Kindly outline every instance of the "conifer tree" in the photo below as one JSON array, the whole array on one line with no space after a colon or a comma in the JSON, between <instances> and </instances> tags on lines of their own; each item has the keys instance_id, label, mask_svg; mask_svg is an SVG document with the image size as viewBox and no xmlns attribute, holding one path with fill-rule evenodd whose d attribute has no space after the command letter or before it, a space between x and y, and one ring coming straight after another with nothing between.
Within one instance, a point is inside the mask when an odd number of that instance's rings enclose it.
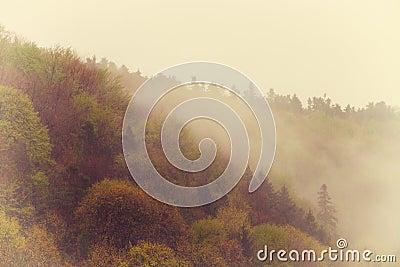
<instances>
[{"instance_id":1,"label":"conifer tree","mask_svg":"<svg viewBox=\"0 0 400 267\"><path fill-rule=\"evenodd\" d=\"M296 218L298 208L297 207L291 198L288 191L287 187L284 185L278 193L278 201L277 205L278 219L278 223L281 224L289 224L293 225L294 222L297 221Z\"/></svg>"},{"instance_id":2,"label":"conifer tree","mask_svg":"<svg viewBox=\"0 0 400 267\"><path fill-rule=\"evenodd\" d=\"M318 205L319 209L318 218L323 227L331 234L335 233L336 229L336 226L338 221L335 215L336 214L336 210L331 200L331 198L328 192L326 184L323 184L320 189L318 193Z\"/></svg>"},{"instance_id":3,"label":"conifer tree","mask_svg":"<svg viewBox=\"0 0 400 267\"><path fill-rule=\"evenodd\" d=\"M270 179L267 178L263 183L258 190L249 196L250 197L251 213L251 217L253 224L272 223L276 223L278 218L277 209L277 194L274 189Z\"/></svg>"},{"instance_id":4,"label":"conifer tree","mask_svg":"<svg viewBox=\"0 0 400 267\"><path fill-rule=\"evenodd\" d=\"M305 221L304 228L303 230L307 233L312 236L316 236L317 231L318 229L318 225L316 221L315 217L312 212L310 208L305 217Z\"/></svg>"}]
</instances>

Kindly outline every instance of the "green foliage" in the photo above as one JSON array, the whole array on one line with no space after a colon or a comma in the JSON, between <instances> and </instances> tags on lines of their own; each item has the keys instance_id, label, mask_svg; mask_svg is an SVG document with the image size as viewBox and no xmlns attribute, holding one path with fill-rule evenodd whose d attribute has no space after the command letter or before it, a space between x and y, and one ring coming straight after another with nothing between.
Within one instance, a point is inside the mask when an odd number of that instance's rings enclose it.
<instances>
[{"instance_id":1,"label":"green foliage","mask_svg":"<svg viewBox=\"0 0 400 267\"><path fill-rule=\"evenodd\" d=\"M147 242L140 241L137 245L130 248L127 254L123 260L119 263L118 267L134 267L138 266L149 267L163 266L168 267L186 267L191 265L187 262L178 258L173 250L166 245Z\"/></svg>"},{"instance_id":2,"label":"green foliage","mask_svg":"<svg viewBox=\"0 0 400 267\"><path fill-rule=\"evenodd\" d=\"M26 240L25 256L26 254L29 259L29 263L25 266L50 266L48 267L57 266L66 266L63 261L60 252L55 243L53 235L48 232L44 227L40 226L33 226L28 232Z\"/></svg>"},{"instance_id":3,"label":"green foliage","mask_svg":"<svg viewBox=\"0 0 400 267\"><path fill-rule=\"evenodd\" d=\"M193 223L191 228L194 233L194 245L193 249L198 252L192 252L189 259L193 259L195 266L209 266L205 263L210 260L215 261L216 266L245 266L248 264L248 260L244 254L246 249L243 246L247 240L246 239L250 229L250 225L247 214L246 212L231 206L218 209L217 216L215 219L210 218L197 221ZM209 251L208 248L214 248L214 251Z\"/></svg>"},{"instance_id":4,"label":"green foliage","mask_svg":"<svg viewBox=\"0 0 400 267\"><path fill-rule=\"evenodd\" d=\"M79 129L76 133L79 140L83 140L82 145L83 149L75 148L75 154L78 155L80 160L84 158L89 158L94 155L100 155L104 154L110 156L109 153L114 153L116 158L116 154L120 147L120 133L114 130L119 128L119 118L108 109L101 106L96 98L83 91L73 97L73 102L76 109L76 113L80 119L79 124L80 122Z\"/></svg>"},{"instance_id":5,"label":"green foliage","mask_svg":"<svg viewBox=\"0 0 400 267\"><path fill-rule=\"evenodd\" d=\"M1 266L8 266L12 267L23 266L29 267L42 266L47 267L68 266L68 263L63 260L58 249L55 245L52 235L47 232L47 230L39 226L34 226L28 229L25 236L23 231L16 218L8 217L4 212L0 212L0 262Z\"/></svg>"},{"instance_id":6,"label":"green foliage","mask_svg":"<svg viewBox=\"0 0 400 267\"><path fill-rule=\"evenodd\" d=\"M17 88L26 93L42 121L49 129L48 133L53 145L52 155L59 165L56 172L50 178L52 184L61 185L61 189L67 192L85 190L88 185L83 181L74 181L69 183L64 181L65 176L76 176L72 178L79 180L89 178L89 185L101 179L103 175L111 175L115 171L113 164L115 157L121 153L120 135L122 119L128 100L117 78L108 71L83 63L72 49L57 46L53 48L40 48L33 43L27 42L7 32L0 28L0 53L1 57L0 72L0 84ZM79 98L85 98L89 101L83 110ZM76 204L76 200L69 198L62 202ZM31 146L38 149L47 147L35 144ZM53 194L67 195L59 190ZM40 154L34 152L33 156Z\"/></svg>"},{"instance_id":7,"label":"green foliage","mask_svg":"<svg viewBox=\"0 0 400 267\"><path fill-rule=\"evenodd\" d=\"M268 224L263 224L254 227L252 231L252 236L254 251L253 255L256 255L257 251L263 249L266 244L268 246L269 250L273 249L277 251L281 249L288 251L295 249L295 250L300 251L314 249L318 253L325 248L315 239L300 231L294 227L290 226L280 226ZM279 262L275 261L270 262L268 258L266 262L261 262L253 259L254 266L264 266L264 264L270 264L268 266L281 266ZM294 266L310 266L310 263L306 262L300 263L299 262ZM324 266L324 262L322 264L318 266ZM291 263L288 263L288 266L291 266Z\"/></svg>"},{"instance_id":8,"label":"green foliage","mask_svg":"<svg viewBox=\"0 0 400 267\"><path fill-rule=\"evenodd\" d=\"M7 153L13 156L14 162L8 163L18 165L19 168L30 169L34 170L50 162L50 158L51 146L47 128L42 125L37 113L34 111L32 103L24 93L16 89L0 86L0 130L2 153ZM25 153L25 157L16 153ZM2 160L2 167L6 164Z\"/></svg>"},{"instance_id":9,"label":"green foliage","mask_svg":"<svg viewBox=\"0 0 400 267\"><path fill-rule=\"evenodd\" d=\"M254 245L257 249L258 248L262 249L263 248L265 244L267 244L271 247L278 249L278 248L282 248L282 249L286 248L286 241L288 237L288 233L285 230L285 226L279 226L268 224L264 224L256 226L252 229L252 234Z\"/></svg>"},{"instance_id":10,"label":"green foliage","mask_svg":"<svg viewBox=\"0 0 400 267\"><path fill-rule=\"evenodd\" d=\"M194 233L194 243L202 243L209 244L215 241L216 240L225 240L227 236L227 234L224 228L224 225L222 221L217 219L213 219L209 218L211 219L204 219L197 221L192 224L191 228Z\"/></svg>"},{"instance_id":11,"label":"green foliage","mask_svg":"<svg viewBox=\"0 0 400 267\"><path fill-rule=\"evenodd\" d=\"M34 110L32 103L26 94L17 89L0 86L0 197L0 203L7 212L18 216L23 222L27 223L31 222L34 206L39 210L43 210L46 206L48 183L47 170L52 164L50 153L52 148L48 134L47 128L43 126L38 115Z\"/></svg>"},{"instance_id":12,"label":"green foliage","mask_svg":"<svg viewBox=\"0 0 400 267\"><path fill-rule=\"evenodd\" d=\"M122 250L119 250L114 247L107 244L97 243L91 247L89 257L87 261L85 263L86 266L93 267L101 267L118 266L124 259L126 252Z\"/></svg>"},{"instance_id":13,"label":"green foliage","mask_svg":"<svg viewBox=\"0 0 400 267\"><path fill-rule=\"evenodd\" d=\"M234 207L227 206L229 207L224 207L220 208L217 212L217 219L222 222L224 228L226 233L229 238L234 238L238 240L241 240L245 231L248 231L250 227L250 223L247 212L241 210Z\"/></svg>"},{"instance_id":14,"label":"green foliage","mask_svg":"<svg viewBox=\"0 0 400 267\"><path fill-rule=\"evenodd\" d=\"M21 266L25 261L24 249L25 239L21 232L21 228L17 220L13 218L8 217L4 212L0 211L0 262L5 266Z\"/></svg>"},{"instance_id":15,"label":"green foliage","mask_svg":"<svg viewBox=\"0 0 400 267\"><path fill-rule=\"evenodd\" d=\"M208 266L223 267L227 267L229 266L226 262L221 253L212 246L202 245L195 245L193 248L193 252L189 255L190 259L194 266Z\"/></svg>"}]
</instances>

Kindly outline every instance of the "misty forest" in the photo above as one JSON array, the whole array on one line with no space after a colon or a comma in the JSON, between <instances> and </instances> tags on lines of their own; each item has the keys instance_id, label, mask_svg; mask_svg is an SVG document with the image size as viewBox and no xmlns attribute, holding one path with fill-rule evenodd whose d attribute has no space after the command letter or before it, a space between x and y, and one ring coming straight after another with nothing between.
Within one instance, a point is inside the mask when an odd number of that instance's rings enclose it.
<instances>
[{"instance_id":1,"label":"misty forest","mask_svg":"<svg viewBox=\"0 0 400 267\"><path fill-rule=\"evenodd\" d=\"M277 148L274 164L267 178L259 189L253 193L247 193L253 167L250 163L240 182L228 195L213 203L198 208L178 208L161 203L150 197L135 184L126 166L121 143L122 121L131 96L147 78L138 71L130 71L125 65L119 66L107 59L81 58L71 49L61 47L43 48L0 27L0 266L254 266L331 266L329 262L306 263L258 261L255 254L266 245L278 249L310 249L321 250L329 246L334 247L338 238L345 237L351 247L375 249L387 253L399 253L400 239L396 234L400 225L398 183L400 176L400 113L383 102L371 103L361 108L337 105L327 96L311 97L302 103L296 95L279 95L279 89L263 88L274 115L277 132ZM188 180L185 174L171 167L164 155L159 140L159 132L165 110L161 108L152 113L153 121L147 125L146 144L158 170L175 183L193 186L210 181L218 177L226 164L227 156L220 153L212 167L200 173L192 180ZM183 153L193 159L198 157L197 139L193 129L184 129L180 141ZM184 92L182 98L201 93L202 87L192 87ZM224 95L228 102L235 102L232 96ZM179 97L171 97L170 102L179 101ZM132 144L136 133L131 133Z\"/></svg>"}]
</instances>

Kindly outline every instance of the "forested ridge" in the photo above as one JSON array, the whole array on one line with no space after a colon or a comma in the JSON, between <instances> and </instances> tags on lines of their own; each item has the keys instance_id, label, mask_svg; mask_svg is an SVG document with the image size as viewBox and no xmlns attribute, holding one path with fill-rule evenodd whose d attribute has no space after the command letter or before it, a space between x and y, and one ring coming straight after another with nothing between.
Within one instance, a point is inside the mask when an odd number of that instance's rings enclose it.
<instances>
[{"instance_id":1,"label":"forested ridge","mask_svg":"<svg viewBox=\"0 0 400 267\"><path fill-rule=\"evenodd\" d=\"M296 95L283 96L271 89L266 95L275 117L278 134L277 154L274 165L268 177L259 190L251 194L246 191L252 171L249 167L238 186L224 198L207 206L192 209L171 207L154 200L135 185L125 165L121 142L122 120L131 95L146 79L139 71L131 72L124 66L118 67L107 59L80 59L72 49L60 47L42 48L0 28L0 266L283 266L276 262L258 262L255 253L266 244L272 248L303 249L321 249L336 242L342 230L352 232L345 219L354 209L345 210L341 203L346 200L336 185L340 176L346 179L369 177L368 170L356 174L352 171L367 162L366 153L392 155L399 149L400 115L396 110L383 102L371 103L363 108L335 105L328 96L310 98L304 106ZM310 263L288 263L284 266L310 266ZM163 152L154 143L155 158ZM209 180L219 172L205 172ZM373 184L362 184L367 189Z\"/></svg>"}]
</instances>

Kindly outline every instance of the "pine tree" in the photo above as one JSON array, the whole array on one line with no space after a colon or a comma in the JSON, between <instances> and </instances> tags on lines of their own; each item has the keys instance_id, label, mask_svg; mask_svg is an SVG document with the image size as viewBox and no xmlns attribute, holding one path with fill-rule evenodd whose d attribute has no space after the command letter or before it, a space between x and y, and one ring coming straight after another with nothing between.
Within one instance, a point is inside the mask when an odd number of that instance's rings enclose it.
<instances>
[{"instance_id":1,"label":"pine tree","mask_svg":"<svg viewBox=\"0 0 400 267\"><path fill-rule=\"evenodd\" d=\"M248 88L244 89L243 94L244 97L248 99L253 99L255 96L255 88L251 82L250 81Z\"/></svg>"},{"instance_id":2,"label":"pine tree","mask_svg":"<svg viewBox=\"0 0 400 267\"><path fill-rule=\"evenodd\" d=\"M291 108L292 111L297 113L301 113L303 110L302 104L300 100L295 93L291 98L290 100Z\"/></svg>"},{"instance_id":3,"label":"pine tree","mask_svg":"<svg viewBox=\"0 0 400 267\"><path fill-rule=\"evenodd\" d=\"M338 220L335 216L336 212L336 210L332 202L331 203L331 198L327 190L327 185L323 184L320 189L318 193L318 203L319 209L318 218L320 222L325 229L332 234L335 233Z\"/></svg>"},{"instance_id":4,"label":"pine tree","mask_svg":"<svg viewBox=\"0 0 400 267\"><path fill-rule=\"evenodd\" d=\"M297 226L298 222L301 221L303 215L301 211L295 204L291 198L288 191L287 187L284 185L278 193L278 199L277 208L278 216L278 220L277 220L279 224L289 224L295 226Z\"/></svg>"},{"instance_id":5,"label":"pine tree","mask_svg":"<svg viewBox=\"0 0 400 267\"><path fill-rule=\"evenodd\" d=\"M241 232L242 230L240 242L242 246L243 250L243 254L246 258L250 260L252 258L253 254L254 248L250 232L249 228L244 225L242 225L242 227Z\"/></svg>"},{"instance_id":6,"label":"pine tree","mask_svg":"<svg viewBox=\"0 0 400 267\"><path fill-rule=\"evenodd\" d=\"M315 217L312 212L310 208L305 217L304 229L301 229L310 235L315 237L318 229L318 225L316 221Z\"/></svg>"},{"instance_id":7,"label":"pine tree","mask_svg":"<svg viewBox=\"0 0 400 267\"><path fill-rule=\"evenodd\" d=\"M277 223L278 216L277 211L277 194L274 189L272 184L268 178L267 178L260 187L257 191L250 195L251 215L252 222L256 225L264 223Z\"/></svg>"}]
</instances>

